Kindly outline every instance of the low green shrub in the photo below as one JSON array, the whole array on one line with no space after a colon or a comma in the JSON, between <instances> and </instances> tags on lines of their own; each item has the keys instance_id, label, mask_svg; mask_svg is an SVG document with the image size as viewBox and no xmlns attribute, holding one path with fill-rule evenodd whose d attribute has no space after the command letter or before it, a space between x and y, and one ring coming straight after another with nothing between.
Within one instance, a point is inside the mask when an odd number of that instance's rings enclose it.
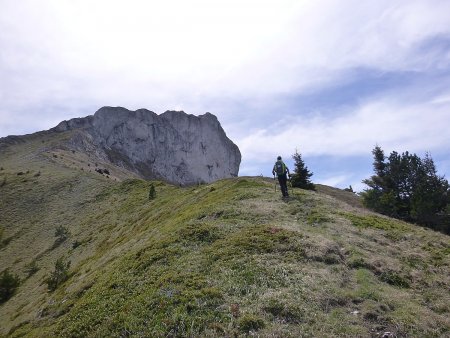
<instances>
[{"instance_id":1,"label":"low green shrub","mask_svg":"<svg viewBox=\"0 0 450 338\"><path fill-rule=\"evenodd\" d=\"M219 238L216 227L213 226L207 223L200 223L196 224L189 224L187 225L179 231L180 234L180 238L190 243L193 242L200 242L211 243Z\"/></svg>"},{"instance_id":2,"label":"low green shrub","mask_svg":"<svg viewBox=\"0 0 450 338\"><path fill-rule=\"evenodd\" d=\"M361 216L355 214L349 213L341 213L341 215L345 217L351 221L354 226L362 228L375 228L383 230L393 230L402 231L406 230L406 226L399 221L395 221L390 219L373 215L369 215Z\"/></svg>"},{"instance_id":3,"label":"low green shrub","mask_svg":"<svg viewBox=\"0 0 450 338\"><path fill-rule=\"evenodd\" d=\"M269 313L280 320L284 322L291 323L297 323L301 322L301 321L304 316L304 311L300 308L299 304L297 304L290 302L283 302L278 299L272 298L267 301L263 308L265 312Z\"/></svg>"},{"instance_id":4,"label":"low green shrub","mask_svg":"<svg viewBox=\"0 0 450 338\"><path fill-rule=\"evenodd\" d=\"M238 321L238 326L240 331L248 333L248 332L253 331L257 331L265 327L265 323L263 319L255 315L251 314L244 314Z\"/></svg>"},{"instance_id":5,"label":"low green shrub","mask_svg":"<svg viewBox=\"0 0 450 338\"><path fill-rule=\"evenodd\" d=\"M26 272L28 277L30 277L36 273L38 270L39 272L39 267L37 265L35 259L25 266L25 272Z\"/></svg>"},{"instance_id":6,"label":"low green shrub","mask_svg":"<svg viewBox=\"0 0 450 338\"><path fill-rule=\"evenodd\" d=\"M348 262L348 266L351 268L356 269L362 268L369 269L370 271L371 267L370 264L365 261L364 258L360 257L351 257Z\"/></svg>"},{"instance_id":7,"label":"low green shrub","mask_svg":"<svg viewBox=\"0 0 450 338\"><path fill-rule=\"evenodd\" d=\"M403 288L409 288L410 284L407 278L398 273L397 272L388 270L381 273L380 278L383 281L391 285L392 285Z\"/></svg>"},{"instance_id":8,"label":"low green shrub","mask_svg":"<svg viewBox=\"0 0 450 338\"><path fill-rule=\"evenodd\" d=\"M330 220L330 218L322 212L320 210L314 209L315 210L311 210L307 217L307 221L309 225L316 225L331 221Z\"/></svg>"},{"instance_id":9,"label":"low green shrub","mask_svg":"<svg viewBox=\"0 0 450 338\"><path fill-rule=\"evenodd\" d=\"M81 245L82 243L81 241L77 240L76 240L72 242L72 249L74 249Z\"/></svg>"}]
</instances>

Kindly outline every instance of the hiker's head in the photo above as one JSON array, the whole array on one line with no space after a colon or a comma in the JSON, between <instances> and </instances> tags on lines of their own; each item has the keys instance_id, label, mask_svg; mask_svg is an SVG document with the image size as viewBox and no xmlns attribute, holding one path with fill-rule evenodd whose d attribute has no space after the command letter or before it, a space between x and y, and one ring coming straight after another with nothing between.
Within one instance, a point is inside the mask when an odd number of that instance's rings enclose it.
<instances>
[{"instance_id":1,"label":"hiker's head","mask_svg":"<svg viewBox=\"0 0 450 338\"><path fill-rule=\"evenodd\" d=\"M281 160L282 158L283 157L279 156L278 155L277 160Z\"/></svg>"}]
</instances>

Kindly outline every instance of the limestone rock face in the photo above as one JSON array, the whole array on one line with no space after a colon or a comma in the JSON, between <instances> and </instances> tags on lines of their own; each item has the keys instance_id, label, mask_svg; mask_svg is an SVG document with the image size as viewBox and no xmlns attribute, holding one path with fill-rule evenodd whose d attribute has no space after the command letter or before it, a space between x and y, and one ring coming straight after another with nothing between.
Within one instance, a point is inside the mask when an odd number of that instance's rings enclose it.
<instances>
[{"instance_id":1,"label":"limestone rock face","mask_svg":"<svg viewBox=\"0 0 450 338\"><path fill-rule=\"evenodd\" d=\"M175 111L167 111L160 116L146 109L131 111L121 107L103 107L92 116L62 122L52 130L59 132L70 130L80 131L71 140L73 146L81 150L96 154L97 157L105 159L114 164L128 169L147 179L163 179L173 183L184 185L203 183L208 183L219 179L237 176L241 159L241 155L238 148L226 135L215 115L208 113L199 116L189 115L183 112Z\"/></svg>"}]
</instances>

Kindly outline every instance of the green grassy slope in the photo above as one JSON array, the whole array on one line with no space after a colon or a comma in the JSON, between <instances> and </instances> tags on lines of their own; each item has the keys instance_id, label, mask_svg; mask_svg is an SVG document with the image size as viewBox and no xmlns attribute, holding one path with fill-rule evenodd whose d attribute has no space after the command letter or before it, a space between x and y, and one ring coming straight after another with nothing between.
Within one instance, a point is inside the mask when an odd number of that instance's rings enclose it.
<instances>
[{"instance_id":1,"label":"green grassy slope","mask_svg":"<svg viewBox=\"0 0 450 338\"><path fill-rule=\"evenodd\" d=\"M78 337L125 336L137 337L200 336L204 337L257 335L263 337L284 337L377 336L388 331L400 336L418 336L441 337L450 334L450 268L450 241L448 236L374 214L362 209L352 194L321 186L318 192L295 190L290 200L282 201L271 180L246 177L226 180L196 187L180 188L159 182L148 182L136 179L117 181L74 165L59 160L75 154L64 153L53 156L55 149L37 137L2 152L0 164L0 272L7 268L21 277L22 282L16 294L0 307L0 335L41 337L58 336ZM49 292L45 281L60 256L71 261L70 278L53 292ZM69 239L56 244L55 229L64 225L70 232ZM156 199L148 201L150 183L156 186ZM28 278L27 268L33 261L39 270Z\"/></svg>"}]
</instances>

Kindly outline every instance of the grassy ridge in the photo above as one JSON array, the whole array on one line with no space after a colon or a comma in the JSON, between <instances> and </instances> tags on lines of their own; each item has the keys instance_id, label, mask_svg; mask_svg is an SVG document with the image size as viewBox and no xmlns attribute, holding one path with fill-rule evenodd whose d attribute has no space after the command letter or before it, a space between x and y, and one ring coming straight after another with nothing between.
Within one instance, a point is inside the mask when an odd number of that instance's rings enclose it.
<instances>
[{"instance_id":1,"label":"grassy ridge","mask_svg":"<svg viewBox=\"0 0 450 338\"><path fill-rule=\"evenodd\" d=\"M331 194L297 190L289 201L282 201L273 188L273 182L260 178L236 178L196 187L180 188L159 182L148 182L136 179L117 182L100 175L64 166L44 154L32 161L17 161L17 154L5 156L0 173L0 189L1 233L0 266L18 274L23 281L15 296L0 306L0 333L11 337L28 336L153 336L245 336L251 334L285 337L376 336L388 331L401 336L444 336L450 334L449 253L450 242L447 236L374 214L343 202L354 199L335 191ZM51 293L44 282L59 256L71 261L70 278ZM55 230L56 226L65 226L71 234L67 240L55 246ZM156 186L156 200L148 201L150 183ZM39 270L28 278L27 267L33 261ZM30 146L26 151L17 146L24 156L36 150Z\"/></svg>"}]
</instances>

